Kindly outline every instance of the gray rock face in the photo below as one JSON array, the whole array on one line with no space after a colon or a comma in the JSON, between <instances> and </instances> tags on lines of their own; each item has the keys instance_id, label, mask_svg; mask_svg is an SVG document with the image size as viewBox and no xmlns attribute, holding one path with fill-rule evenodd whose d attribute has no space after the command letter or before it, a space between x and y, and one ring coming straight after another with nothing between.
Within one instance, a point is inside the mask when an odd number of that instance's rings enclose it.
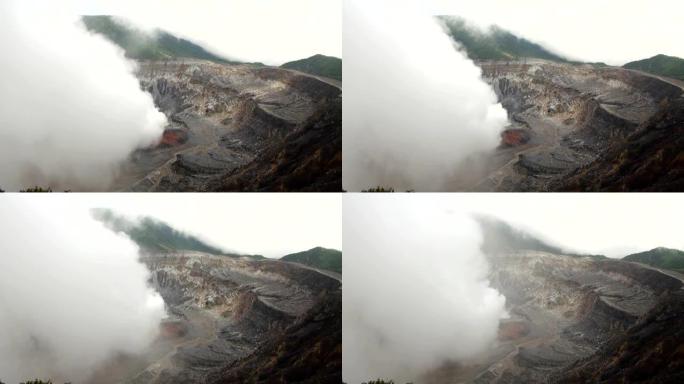
<instances>
[{"instance_id":1,"label":"gray rock face","mask_svg":"<svg viewBox=\"0 0 684 384\"><path fill-rule=\"evenodd\" d=\"M563 373L584 359L590 359L616 335L622 335L650 315L663 296L671 292L681 291L682 281L634 263L592 257L563 255L546 252L518 250L490 255L490 282L507 298L507 309L511 318L502 322L498 346L486 356L459 370L450 378L439 371L429 374L427 382L446 383L456 379L481 383L544 383ZM510 324L523 324L526 332L511 332Z\"/></svg>"},{"instance_id":2,"label":"gray rock face","mask_svg":"<svg viewBox=\"0 0 684 384\"><path fill-rule=\"evenodd\" d=\"M162 325L159 339L141 356L131 357L115 371L108 371L106 367L96 374L98 383L169 383L242 382L225 380L226 374L248 377L254 370L243 371L235 366L245 359L257 359L272 352L264 350L264 346L286 337L293 337L291 328L304 326L320 330L309 341L314 344L324 341L341 344L341 325L336 329L335 321L341 321L341 282L314 270L275 260L258 260L188 252L144 256L142 260L152 271L150 282L164 299L169 317ZM281 350L295 356L311 353L307 348L296 345ZM331 374L313 363L307 362L311 369L308 373L312 378ZM323 307L330 321L313 324L310 317L321 312ZM329 366L338 366L341 378L341 355L322 362ZM283 373L276 369L273 378Z\"/></svg>"},{"instance_id":3,"label":"gray rock face","mask_svg":"<svg viewBox=\"0 0 684 384\"><path fill-rule=\"evenodd\" d=\"M124 166L114 188L118 190L139 191L205 191L225 175L254 162L275 161L258 156L269 147L298 131L325 108L341 108L341 102L336 104L329 101L341 99L341 89L336 85L302 74L282 69L244 65L230 65L199 61L140 62L137 75L143 89L151 94L158 108L168 116L170 125L165 136L161 146L137 151ZM337 123L341 126L341 117Z\"/></svg>"},{"instance_id":4,"label":"gray rock face","mask_svg":"<svg viewBox=\"0 0 684 384\"><path fill-rule=\"evenodd\" d=\"M587 65L562 64L540 60L532 60L525 62L479 62L485 80L490 83L509 116L511 123L510 130L527 132L528 140L513 146L503 145L493 154L484 155L476 160L483 165L480 173L464 181L454 181L452 188L485 191L548 191L554 188L553 184L575 170L598 159L607 147L628 137L660 110L664 101L678 98L683 92L681 87L656 77L619 68L597 68ZM503 143L509 139L505 133Z\"/></svg>"}]
</instances>

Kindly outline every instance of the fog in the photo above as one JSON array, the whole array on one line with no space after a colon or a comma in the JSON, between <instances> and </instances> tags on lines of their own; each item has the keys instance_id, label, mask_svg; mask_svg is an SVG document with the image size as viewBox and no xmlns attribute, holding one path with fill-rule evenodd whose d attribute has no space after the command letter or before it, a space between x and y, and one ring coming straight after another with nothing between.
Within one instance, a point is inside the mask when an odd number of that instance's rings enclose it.
<instances>
[{"instance_id":1,"label":"fog","mask_svg":"<svg viewBox=\"0 0 684 384\"><path fill-rule=\"evenodd\" d=\"M668 0L580 0L566 1L530 0L483 0L475 1L423 0L422 5L436 15L458 15L482 26L496 24L520 36L539 43L569 58L592 62L605 62L612 65L622 65L628 62L647 58L660 54L684 57L684 46L681 42L681 37L684 33L684 25L681 21L684 13L684 2Z\"/></svg>"},{"instance_id":2,"label":"fog","mask_svg":"<svg viewBox=\"0 0 684 384\"><path fill-rule=\"evenodd\" d=\"M482 235L478 226L467 213L468 208L452 195L398 194L394 195L345 195L343 218L344 227L343 364L343 380L351 384L378 378L392 379L399 383L415 380L427 371L447 361L459 361L477 356L495 343L499 320L507 315L504 308L505 298L488 285L486 260L480 250Z\"/></svg>"},{"instance_id":3,"label":"fog","mask_svg":"<svg viewBox=\"0 0 684 384\"><path fill-rule=\"evenodd\" d=\"M176 229L197 237L214 246L243 254L258 254L272 258L279 258L287 254L307 250L318 246L337 249L342 249L342 197L338 194L282 193L246 193L228 194L222 193L118 194L68 194L61 197L69 202L81 206L84 211L93 208L107 208L130 219L147 216L163 221Z\"/></svg>"},{"instance_id":4,"label":"fog","mask_svg":"<svg viewBox=\"0 0 684 384\"><path fill-rule=\"evenodd\" d=\"M163 300L147 285L148 271L138 260L138 249L130 240L115 234L91 218L88 211L55 196L4 195L0 200L0 231L3 235L0 244L0 366L0 380L9 384L35 378L51 379L55 382L82 383L102 363L117 353L141 353L157 334L159 322L164 317Z\"/></svg>"},{"instance_id":5,"label":"fog","mask_svg":"<svg viewBox=\"0 0 684 384\"><path fill-rule=\"evenodd\" d=\"M684 203L680 197L675 194L597 194L575 193L564 194L530 193L481 194L458 194L453 198L466 207L471 214L483 214L495 217L550 243L568 251L577 253L600 254L614 258L621 258L629 254L650 250L657 247L666 247L684 250L684 239L681 235L680 219L684 213Z\"/></svg>"},{"instance_id":6,"label":"fog","mask_svg":"<svg viewBox=\"0 0 684 384\"><path fill-rule=\"evenodd\" d=\"M344 196L343 219L344 262L343 331L343 377L346 383L355 384L377 378L393 379L396 383L421 382L421 375L447 361L467 363L494 344L499 320L505 316L504 299L487 281L487 264L479 248L484 236L472 217L483 215L499 219L524 232L568 251L619 257L661 246L684 249L680 221L684 211L681 196L656 194L469 194L465 193L405 194L360 194Z\"/></svg>"},{"instance_id":7,"label":"fog","mask_svg":"<svg viewBox=\"0 0 684 384\"><path fill-rule=\"evenodd\" d=\"M63 12L55 1L44 5L41 12L34 12L31 1L5 0L0 3L0 44L3 48L3 58L0 62L0 72L3 78L0 92L0 189L13 190L36 186L58 189L103 190L108 188L121 163L134 149L155 144L160 137L166 122L165 116L155 108L151 96L142 90L133 74L134 64L124 58L122 51L101 37L89 34L78 22L78 16Z\"/></svg>"},{"instance_id":8,"label":"fog","mask_svg":"<svg viewBox=\"0 0 684 384\"><path fill-rule=\"evenodd\" d=\"M379 186L405 190L429 191L443 190L448 181L458 177L457 171L463 160L472 155L494 149L499 141L499 134L507 123L506 112L498 102L493 90L481 79L481 70L459 50L435 19L414 1L406 0L389 2L380 0L347 0L344 5L344 21L343 42L345 55L344 76L344 141L343 185L346 190L355 191Z\"/></svg>"},{"instance_id":9,"label":"fog","mask_svg":"<svg viewBox=\"0 0 684 384\"><path fill-rule=\"evenodd\" d=\"M212 51L237 60L277 65L319 54L342 57L341 31L342 27L341 0L197 0L193 1L181 0L61 0L60 6L68 8L73 14L116 15L131 21L137 26L146 29L159 28L202 45ZM33 0L40 5L52 0Z\"/></svg>"}]
</instances>

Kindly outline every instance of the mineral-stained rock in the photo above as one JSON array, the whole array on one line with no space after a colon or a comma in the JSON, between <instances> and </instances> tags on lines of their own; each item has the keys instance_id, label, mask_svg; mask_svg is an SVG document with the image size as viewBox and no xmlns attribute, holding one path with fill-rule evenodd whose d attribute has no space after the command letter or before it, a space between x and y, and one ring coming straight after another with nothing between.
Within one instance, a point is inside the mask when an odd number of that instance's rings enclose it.
<instances>
[{"instance_id":1,"label":"mineral-stained rock","mask_svg":"<svg viewBox=\"0 0 684 384\"><path fill-rule=\"evenodd\" d=\"M143 88L151 94L158 108L168 116L170 124L157 147L137 151L123 167L114 189L136 191L205 191L209 190L254 191L341 191L341 90L339 84L285 69L244 65L221 64L195 60L141 62L137 74Z\"/></svg>"},{"instance_id":2,"label":"mineral-stained rock","mask_svg":"<svg viewBox=\"0 0 684 384\"><path fill-rule=\"evenodd\" d=\"M478 178L469 174L467 181L454 180L451 189L487 191L620 190L624 191L645 190L655 191L684 189L684 158L681 154L684 147L681 131L684 121L681 84L638 72L619 68L551 62L542 60L528 60L524 62L487 61L478 63L483 71L483 78L491 85L508 114L511 125L503 132L501 144L495 152L480 159L482 169Z\"/></svg>"},{"instance_id":3,"label":"mineral-stained rock","mask_svg":"<svg viewBox=\"0 0 684 384\"><path fill-rule=\"evenodd\" d=\"M635 325L624 332L616 333L591 356L578 360L553 376L553 382L564 383L649 383L680 383L684 381L684 292L680 289L661 296L654 308L638 320Z\"/></svg>"},{"instance_id":4,"label":"mineral-stained rock","mask_svg":"<svg viewBox=\"0 0 684 384\"><path fill-rule=\"evenodd\" d=\"M165 301L169 318L162 323L158 339L143 356L131 357L123 372L129 371L125 376L111 377L104 373L112 371L97 372L98 383L174 384L189 383L341 383L341 281L312 269L277 260L255 260L248 257L217 256L197 252L146 254L141 259L152 272L151 283Z\"/></svg>"},{"instance_id":5,"label":"mineral-stained rock","mask_svg":"<svg viewBox=\"0 0 684 384\"><path fill-rule=\"evenodd\" d=\"M422 381L431 384L466 382L497 384L520 383L629 383L636 382L659 383L678 383L684 376L684 298L683 281L676 275L631 262L600 257L567 254L521 232L513 232L503 224L497 225L490 219L483 222L484 240L483 249L489 261L489 280L491 285L506 297L506 307L510 317L500 322L498 342L486 355L471 361L445 365L425 375Z\"/></svg>"},{"instance_id":6,"label":"mineral-stained rock","mask_svg":"<svg viewBox=\"0 0 684 384\"><path fill-rule=\"evenodd\" d=\"M501 133L501 145L507 147L515 147L520 146L527 143L530 139L530 135L528 131L523 129L508 129Z\"/></svg>"}]
</instances>

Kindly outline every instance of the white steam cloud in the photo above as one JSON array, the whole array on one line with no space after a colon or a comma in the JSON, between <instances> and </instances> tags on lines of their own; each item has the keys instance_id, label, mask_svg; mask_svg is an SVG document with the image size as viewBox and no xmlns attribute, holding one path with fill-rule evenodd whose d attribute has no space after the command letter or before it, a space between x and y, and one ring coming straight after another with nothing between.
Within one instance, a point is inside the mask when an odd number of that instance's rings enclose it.
<instances>
[{"instance_id":1,"label":"white steam cloud","mask_svg":"<svg viewBox=\"0 0 684 384\"><path fill-rule=\"evenodd\" d=\"M344 93L344 189L355 191L377 186L428 191L443 189L462 161L472 154L492 149L498 144L499 134L507 122L507 115L493 91L481 78L481 70L457 48L434 18L417 5L417 1L349 0L344 3Z\"/></svg>"},{"instance_id":2,"label":"white steam cloud","mask_svg":"<svg viewBox=\"0 0 684 384\"><path fill-rule=\"evenodd\" d=\"M115 234L90 217L87 209L78 209L53 196L8 196L0 198L0 231L3 235L0 248L0 381L12 384L39 377L61 383L67 381L78 383L84 382L95 369L115 353L139 353L156 337L160 320L164 317L163 300L147 285L148 271L138 260L138 249L130 240Z\"/></svg>"},{"instance_id":3,"label":"white steam cloud","mask_svg":"<svg viewBox=\"0 0 684 384\"><path fill-rule=\"evenodd\" d=\"M505 316L505 298L488 285L486 262L480 248L482 237L479 227L465 212L467 207L455 206L449 196L401 194L380 196L368 195L345 196L343 219L344 262L343 329L343 380L355 384L378 378L392 379L396 382L411 381L446 361L457 361L473 357L485 351L495 342L499 320Z\"/></svg>"},{"instance_id":4,"label":"white steam cloud","mask_svg":"<svg viewBox=\"0 0 684 384\"><path fill-rule=\"evenodd\" d=\"M101 37L90 34L78 22L78 17L60 12L58 4L45 4L44 12L32 12L31 3L17 0L3 0L0 4L0 44L3 48L3 58L0 62L0 71L3 79L0 88L0 187L9 191L38 185L64 189L103 190L109 186L120 164L134 149L154 144L159 138L166 123L166 117L155 108L151 96L141 90L138 81L133 75L134 65L125 59L121 50Z\"/></svg>"}]
</instances>

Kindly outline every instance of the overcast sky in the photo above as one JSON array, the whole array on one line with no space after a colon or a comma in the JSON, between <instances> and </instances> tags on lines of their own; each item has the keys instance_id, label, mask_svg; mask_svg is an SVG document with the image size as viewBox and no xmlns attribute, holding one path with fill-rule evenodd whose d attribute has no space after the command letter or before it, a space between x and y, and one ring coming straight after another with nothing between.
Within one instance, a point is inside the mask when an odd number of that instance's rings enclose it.
<instances>
[{"instance_id":1,"label":"overcast sky","mask_svg":"<svg viewBox=\"0 0 684 384\"><path fill-rule=\"evenodd\" d=\"M145 28L161 28L180 36L197 42L225 56L246 61L259 61L269 64L277 65L317 54L323 54L341 57L341 31L342 27L341 0L131 0L66 0L57 2L49 0L26 0L35 4L36 11L57 12L66 12L78 15L84 14L97 15L107 14L122 16Z\"/></svg>"},{"instance_id":2,"label":"overcast sky","mask_svg":"<svg viewBox=\"0 0 684 384\"><path fill-rule=\"evenodd\" d=\"M174 228L188 232L224 249L251 254L261 254L267 257L280 257L286 254L306 250L318 246L341 249L341 198L339 194L233 194L229 193L213 194L113 194L76 194L22 195L16 197L31 202L33 198L42 207L55 204L65 205L73 209L86 210L97 207L110 208L129 217L151 216L169 224Z\"/></svg>"},{"instance_id":3,"label":"overcast sky","mask_svg":"<svg viewBox=\"0 0 684 384\"><path fill-rule=\"evenodd\" d=\"M603 254L610 257L622 257L628 254L652 249L661 246L680 249L684 249L684 237L682 233L681 218L684 214L684 200L676 194L568 194L548 193L530 194L501 193L497 194L450 194L432 195L442 201L443 205L457 211L461 210L492 215L528 231L569 250L595 254Z\"/></svg>"},{"instance_id":4,"label":"overcast sky","mask_svg":"<svg viewBox=\"0 0 684 384\"><path fill-rule=\"evenodd\" d=\"M445 0L428 0L421 3L434 14L444 14L459 15L481 25L496 24L521 36L540 43L568 57L586 61L601 61L614 65L621 65L627 62L647 58L660 53L684 58L684 44L680 41L684 33L684 2L675 0L585 0L563 1L535 0L487 0L467 1Z\"/></svg>"}]
</instances>

